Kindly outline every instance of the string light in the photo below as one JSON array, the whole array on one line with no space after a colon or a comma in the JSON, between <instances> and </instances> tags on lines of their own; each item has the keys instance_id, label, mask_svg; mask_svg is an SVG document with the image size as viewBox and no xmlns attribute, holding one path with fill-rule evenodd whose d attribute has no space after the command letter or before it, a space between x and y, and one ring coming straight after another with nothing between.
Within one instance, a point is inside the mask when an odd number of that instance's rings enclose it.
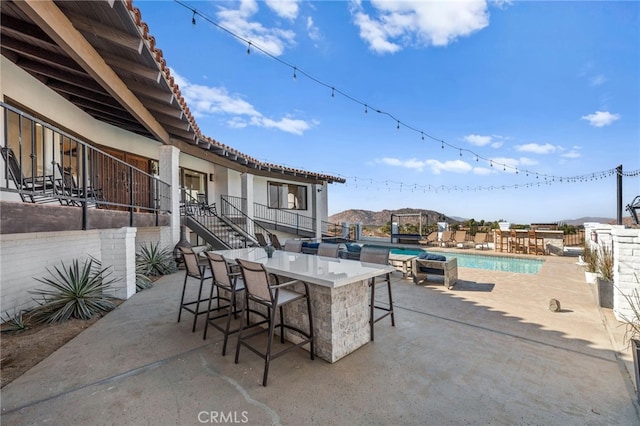
<instances>
[{"instance_id":1,"label":"string light","mask_svg":"<svg viewBox=\"0 0 640 426\"><path fill-rule=\"evenodd\" d=\"M300 73L315 83L332 89L332 98L337 93L349 100L364 106L364 112L367 113L370 105L320 80L312 75L285 61L261 47L254 44L250 41L219 24L183 1L181 0L174 0L174 2L188 9L192 12L192 25L196 25L196 15L237 39L247 43L247 54L251 54L251 47L255 48L268 57L292 69L293 69L293 78L297 80L297 74ZM462 148L445 142L415 127L403 122L402 120L383 110L375 108L374 111L380 114L388 116L396 121L396 128L399 129L401 124L408 129L420 133L422 141L426 136L434 141L439 141L443 150L445 144L454 149L458 149L461 157L462 155ZM636 177L640 176L640 170L629 172L615 169L602 173L602 178L617 174L627 177ZM550 178L559 180L563 177L541 174L525 169L526 177L531 173L535 173L537 180L541 175L548 183ZM472 155L476 157L476 163L481 159L489 162L492 168L494 161L484 157L470 150L464 149ZM507 167L514 170L518 175L518 169L504 163L495 162L498 166L502 166L505 172ZM599 179L594 175L592 179Z\"/></svg>"}]
</instances>

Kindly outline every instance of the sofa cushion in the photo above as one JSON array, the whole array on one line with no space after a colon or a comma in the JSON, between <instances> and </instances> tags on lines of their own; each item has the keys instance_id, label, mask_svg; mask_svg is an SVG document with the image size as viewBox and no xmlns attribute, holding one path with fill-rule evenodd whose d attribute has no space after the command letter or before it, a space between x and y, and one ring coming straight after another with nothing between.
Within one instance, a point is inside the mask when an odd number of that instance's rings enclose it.
<instances>
[{"instance_id":1,"label":"sofa cushion","mask_svg":"<svg viewBox=\"0 0 640 426\"><path fill-rule=\"evenodd\" d=\"M432 253L424 252L425 253L421 253L418 257L420 259L428 260L441 261L446 261L446 257L442 255Z\"/></svg>"},{"instance_id":2,"label":"sofa cushion","mask_svg":"<svg viewBox=\"0 0 640 426\"><path fill-rule=\"evenodd\" d=\"M319 243L315 242L303 242L301 247L313 249L317 249L319 245Z\"/></svg>"},{"instance_id":3,"label":"sofa cushion","mask_svg":"<svg viewBox=\"0 0 640 426\"><path fill-rule=\"evenodd\" d=\"M358 253L361 252L362 246L358 244L349 243L345 243L346 247L348 252L354 253Z\"/></svg>"}]
</instances>

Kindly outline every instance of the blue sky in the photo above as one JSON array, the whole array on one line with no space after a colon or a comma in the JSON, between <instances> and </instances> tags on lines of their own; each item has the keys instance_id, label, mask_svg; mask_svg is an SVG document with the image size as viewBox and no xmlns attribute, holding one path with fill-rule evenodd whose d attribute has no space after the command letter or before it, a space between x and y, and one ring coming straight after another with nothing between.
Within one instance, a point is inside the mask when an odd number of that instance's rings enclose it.
<instances>
[{"instance_id":1,"label":"blue sky","mask_svg":"<svg viewBox=\"0 0 640 426\"><path fill-rule=\"evenodd\" d=\"M329 215L348 209L382 210L406 207L432 209L452 216L490 220L504 219L515 223L548 222L591 216L616 217L616 177L608 172L621 164L625 174L640 170L640 2L554 2L462 1L458 2L346 1L135 1L204 134L262 161L344 177L348 183L329 185ZM623 176L623 205L640 195L640 176Z\"/></svg>"}]
</instances>

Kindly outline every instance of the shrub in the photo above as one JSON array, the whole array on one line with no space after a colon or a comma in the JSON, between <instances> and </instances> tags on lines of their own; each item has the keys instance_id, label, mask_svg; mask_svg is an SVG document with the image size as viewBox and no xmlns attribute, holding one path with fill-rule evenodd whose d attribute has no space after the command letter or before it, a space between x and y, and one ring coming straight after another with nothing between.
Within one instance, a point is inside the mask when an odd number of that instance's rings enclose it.
<instances>
[{"instance_id":1,"label":"shrub","mask_svg":"<svg viewBox=\"0 0 640 426\"><path fill-rule=\"evenodd\" d=\"M14 312L13 317L7 313L3 314L1 318L3 323L2 333L17 334L22 332L28 329L27 325L23 318L23 312L21 311L17 313Z\"/></svg>"},{"instance_id":2,"label":"shrub","mask_svg":"<svg viewBox=\"0 0 640 426\"><path fill-rule=\"evenodd\" d=\"M153 285L151 279L142 272L141 268L137 265L136 266L136 291L138 292L152 287Z\"/></svg>"},{"instance_id":3,"label":"shrub","mask_svg":"<svg viewBox=\"0 0 640 426\"><path fill-rule=\"evenodd\" d=\"M603 279L609 281L613 281L613 269L614 259L612 250L607 246L602 246L597 256L598 258L598 266L597 270Z\"/></svg>"},{"instance_id":4,"label":"shrub","mask_svg":"<svg viewBox=\"0 0 640 426\"><path fill-rule=\"evenodd\" d=\"M620 292L626 300L629 306L630 314L622 314L622 321L626 324L625 340L629 345L632 340L640 340L640 289L636 287L629 293ZM640 279L635 275L636 282L640 284Z\"/></svg>"},{"instance_id":5,"label":"shrub","mask_svg":"<svg viewBox=\"0 0 640 426\"><path fill-rule=\"evenodd\" d=\"M118 280L108 278L112 272L107 272L108 268L102 269L100 262L92 258L87 260L81 265L77 259L73 260L71 266L67 267L62 261L61 267L54 267L55 272L47 269L51 276L47 278L34 278L52 288L35 290L30 293L41 296L42 300L34 299L39 305L32 311L32 317L35 321L50 323L67 321L70 317L81 319L89 319L98 314L109 311L115 308L114 297L104 293Z\"/></svg>"},{"instance_id":6,"label":"shrub","mask_svg":"<svg viewBox=\"0 0 640 426\"><path fill-rule=\"evenodd\" d=\"M173 257L173 251L167 247L160 249L158 243L151 243L148 245L143 245L140 250L136 255L136 271L146 276L146 277L153 276L165 275L173 273L178 270Z\"/></svg>"},{"instance_id":7,"label":"shrub","mask_svg":"<svg viewBox=\"0 0 640 426\"><path fill-rule=\"evenodd\" d=\"M586 265L587 272L591 272L593 273L598 272L598 253L590 247L590 241L586 241L584 246L583 255L584 261Z\"/></svg>"}]
</instances>

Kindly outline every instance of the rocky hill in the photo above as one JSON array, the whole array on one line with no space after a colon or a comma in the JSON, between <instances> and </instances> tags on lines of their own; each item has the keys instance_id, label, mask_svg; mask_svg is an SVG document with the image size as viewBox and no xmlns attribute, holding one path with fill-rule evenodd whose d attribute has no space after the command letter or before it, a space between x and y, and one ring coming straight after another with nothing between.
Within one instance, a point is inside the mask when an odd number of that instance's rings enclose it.
<instances>
[{"instance_id":1,"label":"rocky hill","mask_svg":"<svg viewBox=\"0 0 640 426\"><path fill-rule=\"evenodd\" d=\"M394 210L384 210L376 212L367 210L351 209L329 216L328 221L332 223L341 223L343 222L356 223L360 222L364 225L372 225L381 226L390 222L392 214L412 214L423 213L428 219L429 224L444 220L452 224L457 223L458 221L439 212L428 210L408 208ZM418 223L418 217L413 218L407 217L401 219L401 223ZM426 223L423 216L423 223Z\"/></svg>"}]
</instances>

